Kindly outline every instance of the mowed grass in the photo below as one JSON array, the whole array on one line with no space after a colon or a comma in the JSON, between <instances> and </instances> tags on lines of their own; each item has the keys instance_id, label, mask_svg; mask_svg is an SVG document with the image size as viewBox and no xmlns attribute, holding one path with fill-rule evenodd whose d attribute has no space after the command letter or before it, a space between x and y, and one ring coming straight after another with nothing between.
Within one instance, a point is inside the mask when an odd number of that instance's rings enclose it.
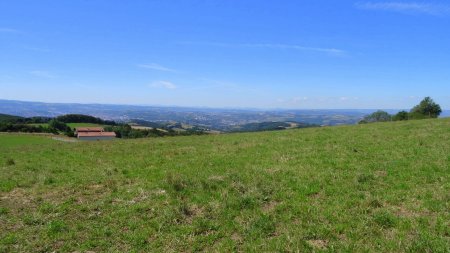
<instances>
[{"instance_id":1,"label":"mowed grass","mask_svg":"<svg viewBox=\"0 0 450 253\"><path fill-rule=\"evenodd\" d=\"M195 251L292 252L450 252L450 119L403 122L251 133L122 140L111 142L87 142L67 143L54 141L44 137L29 136L31 142L40 137L40 145L24 143L23 136L0 135L0 252L71 252L75 251L116 252L191 252Z\"/></svg>"},{"instance_id":2,"label":"mowed grass","mask_svg":"<svg viewBox=\"0 0 450 253\"><path fill-rule=\"evenodd\" d=\"M104 127L104 125L92 123L67 123L68 126L72 128L83 127Z\"/></svg>"},{"instance_id":3,"label":"mowed grass","mask_svg":"<svg viewBox=\"0 0 450 253\"><path fill-rule=\"evenodd\" d=\"M0 133L0 149L3 154L4 150L8 149L12 147L16 147L33 146L37 144L50 144L54 143L54 141L47 137L51 134L31 134L27 133L23 134L5 133Z\"/></svg>"}]
</instances>

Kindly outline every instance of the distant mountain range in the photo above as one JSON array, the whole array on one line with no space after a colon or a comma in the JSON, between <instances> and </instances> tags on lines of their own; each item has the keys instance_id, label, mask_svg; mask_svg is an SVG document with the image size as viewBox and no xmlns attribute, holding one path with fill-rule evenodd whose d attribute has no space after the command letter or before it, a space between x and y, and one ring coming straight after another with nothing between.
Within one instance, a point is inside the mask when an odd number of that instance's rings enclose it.
<instances>
[{"instance_id":1,"label":"distant mountain range","mask_svg":"<svg viewBox=\"0 0 450 253\"><path fill-rule=\"evenodd\" d=\"M253 123L272 122L295 122L320 125L330 125L353 124L357 123L363 116L376 110L274 110L242 109L224 109L202 108L176 107L148 106L120 105L96 104L56 103L33 102L10 100L0 100L0 113L26 117L39 116L53 117L65 114L86 114L108 120L113 120L121 122L132 122L138 120L152 122L176 122L222 131L236 130L236 126L244 125ZM442 116L450 116L450 111L445 111ZM388 112L394 113L399 110L387 110Z\"/></svg>"}]
</instances>

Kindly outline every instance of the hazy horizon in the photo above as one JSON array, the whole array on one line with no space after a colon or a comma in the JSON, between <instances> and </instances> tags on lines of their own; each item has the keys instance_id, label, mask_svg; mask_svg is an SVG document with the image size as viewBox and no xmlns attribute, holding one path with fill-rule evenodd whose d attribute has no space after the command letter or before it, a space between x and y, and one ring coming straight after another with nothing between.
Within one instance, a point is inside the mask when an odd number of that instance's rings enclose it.
<instances>
[{"instance_id":1,"label":"hazy horizon","mask_svg":"<svg viewBox=\"0 0 450 253\"><path fill-rule=\"evenodd\" d=\"M124 106L147 107L175 108L209 109L226 110L228 109L233 110L247 110L264 111L268 111L272 110L274 111L281 110L279 111L287 110L300 110L298 111L304 110L308 111L321 110L330 110L343 111L347 110L352 111L372 111L377 110L398 111L404 110L408 111L412 108L293 108L269 107L265 108L251 107L226 107L198 106L186 106L172 105L150 104L128 104L112 103L108 103L72 102L54 102L36 101L5 99L0 98L0 102L3 101L10 101L28 103L58 104L65 104L88 105L96 105L119 106ZM450 109L442 108L443 111L446 112L450 111Z\"/></svg>"},{"instance_id":2,"label":"hazy horizon","mask_svg":"<svg viewBox=\"0 0 450 253\"><path fill-rule=\"evenodd\" d=\"M339 1L333 2L322 0L307 2L290 1L264 2L254 0L244 1L193 0L177 1L50 1L15 0L0 2L0 58L0 99L44 102L49 103L83 103L220 108L284 109L408 109L419 103L424 96L430 96L445 109L450 109L450 58L450 35L447 31L450 20L450 3L443 1Z\"/></svg>"}]
</instances>

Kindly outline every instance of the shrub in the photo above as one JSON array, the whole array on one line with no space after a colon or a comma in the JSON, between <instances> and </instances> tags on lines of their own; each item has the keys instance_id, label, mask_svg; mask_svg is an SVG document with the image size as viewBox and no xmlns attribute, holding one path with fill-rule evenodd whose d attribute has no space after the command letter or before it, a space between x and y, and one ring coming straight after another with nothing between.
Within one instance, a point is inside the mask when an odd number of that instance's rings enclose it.
<instances>
[{"instance_id":1,"label":"shrub","mask_svg":"<svg viewBox=\"0 0 450 253\"><path fill-rule=\"evenodd\" d=\"M408 112L405 111L401 111L399 112L395 115L393 116L393 120L396 121L408 120L409 118L409 116Z\"/></svg>"},{"instance_id":2,"label":"shrub","mask_svg":"<svg viewBox=\"0 0 450 253\"><path fill-rule=\"evenodd\" d=\"M413 108L411 110L411 116L413 116L413 118L419 118L417 119L426 118L436 118L441 114L442 110L440 106L436 103L429 97L425 97L420 103Z\"/></svg>"},{"instance_id":3,"label":"shrub","mask_svg":"<svg viewBox=\"0 0 450 253\"><path fill-rule=\"evenodd\" d=\"M365 123L382 122L390 121L392 120L392 116L388 113L384 111L380 110L377 111L364 117L359 123L361 124Z\"/></svg>"},{"instance_id":4,"label":"shrub","mask_svg":"<svg viewBox=\"0 0 450 253\"><path fill-rule=\"evenodd\" d=\"M11 158L9 158L8 160L7 158L6 165L9 166L15 165L15 160Z\"/></svg>"}]
</instances>

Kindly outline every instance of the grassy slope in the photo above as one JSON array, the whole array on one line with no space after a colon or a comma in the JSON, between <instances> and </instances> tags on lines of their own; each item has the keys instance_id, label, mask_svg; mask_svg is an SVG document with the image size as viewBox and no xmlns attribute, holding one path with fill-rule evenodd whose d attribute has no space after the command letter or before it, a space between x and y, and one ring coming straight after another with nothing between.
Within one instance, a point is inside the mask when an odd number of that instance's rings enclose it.
<instances>
[{"instance_id":1,"label":"grassy slope","mask_svg":"<svg viewBox=\"0 0 450 253\"><path fill-rule=\"evenodd\" d=\"M0 251L56 251L70 252L77 250L112 251L192 251L196 250L245 251L304 251L317 250L390 252L449 252L450 244L450 119L441 119L338 127L221 135L73 143L51 142L43 136L41 145L21 143L22 136L17 137L17 144L12 135L0 135Z\"/></svg>"},{"instance_id":2,"label":"grassy slope","mask_svg":"<svg viewBox=\"0 0 450 253\"><path fill-rule=\"evenodd\" d=\"M67 123L68 126L72 128L81 127L103 127L104 125L92 123Z\"/></svg>"}]
</instances>

